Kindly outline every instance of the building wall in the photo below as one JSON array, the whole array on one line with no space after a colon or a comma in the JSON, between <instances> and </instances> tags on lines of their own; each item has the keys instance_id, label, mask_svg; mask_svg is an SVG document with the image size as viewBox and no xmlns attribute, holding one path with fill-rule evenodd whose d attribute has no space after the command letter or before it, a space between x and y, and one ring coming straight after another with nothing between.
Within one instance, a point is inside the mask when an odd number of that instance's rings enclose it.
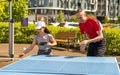
<instances>
[{"instance_id":1,"label":"building wall","mask_svg":"<svg viewBox=\"0 0 120 75\"><path fill-rule=\"evenodd\" d=\"M97 17L100 18L104 20L104 17L106 16L110 17L108 18L113 21L114 20L116 20L116 17L119 16L120 16L120 0L98 0L98 8L96 14Z\"/></svg>"},{"instance_id":2,"label":"building wall","mask_svg":"<svg viewBox=\"0 0 120 75\"><path fill-rule=\"evenodd\" d=\"M108 8L109 16L111 20L116 20L116 17L119 16L120 16L119 12L120 14L120 7L119 9L120 5L120 0L109 0L108 5L109 3Z\"/></svg>"},{"instance_id":3,"label":"building wall","mask_svg":"<svg viewBox=\"0 0 120 75\"><path fill-rule=\"evenodd\" d=\"M76 9L77 11L77 8L81 8L85 9L86 12L91 12L95 13L97 9L97 0L29 0L29 5L28 3L29 9L29 11L34 13L34 15L47 15L48 17L48 19L53 18L55 19L58 15L59 11L62 11L64 14L66 19L69 19L68 16L71 17L73 15L73 11L74 13Z\"/></svg>"},{"instance_id":4,"label":"building wall","mask_svg":"<svg viewBox=\"0 0 120 75\"><path fill-rule=\"evenodd\" d=\"M120 15L120 0L29 0L29 10L30 10L35 13L35 15L39 14L40 15L47 15L49 19L50 18L55 18L57 17L60 10L62 10L65 16L69 16L67 15L71 16L73 15L72 12L74 12L77 8L81 8L86 9L84 10L88 13L92 13L96 15L98 17L102 17L103 20L104 16L108 16L111 19L115 19L116 17L116 16Z\"/></svg>"}]
</instances>

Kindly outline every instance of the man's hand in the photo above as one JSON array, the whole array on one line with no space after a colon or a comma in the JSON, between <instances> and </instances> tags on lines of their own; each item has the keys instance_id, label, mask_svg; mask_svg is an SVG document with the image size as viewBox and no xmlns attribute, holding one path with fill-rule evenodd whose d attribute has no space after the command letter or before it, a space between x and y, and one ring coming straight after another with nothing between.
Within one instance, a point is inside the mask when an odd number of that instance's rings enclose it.
<instances>
[{"instance_id":1,"label":"man's hand","mask_svg":"<svg viewBox=\"0 0 120 75\"><path fill-rule=\"evenodd\" d=\"M89 40L84 40L79 43L82 45L84 45L82 44L87 45L89 42Z\"/></svg>"},{"instance_id":2,"label":"man's hand","mask_svg":"<svg viewBox=\"0 0 120 75\"><path fill-rule=\"evenodd\" d=\"M80 45L80 52L82 53L86 53L85 49L86 45L85 44L81 44L83 45Z\"/></svg>"},{"instance_id":3,"label":"man's hand","mask_svg":"<svg viewBox=\"0 0 120 75\"><path fill-rule=\"evenodd\" d=\"M79 42L81 41L75 43L80 45L80 52L84 54L85 53L86 53L85 49L87 44L90 42L87 40L82 40L84 41Z\"/></svg>"}]
</instances>

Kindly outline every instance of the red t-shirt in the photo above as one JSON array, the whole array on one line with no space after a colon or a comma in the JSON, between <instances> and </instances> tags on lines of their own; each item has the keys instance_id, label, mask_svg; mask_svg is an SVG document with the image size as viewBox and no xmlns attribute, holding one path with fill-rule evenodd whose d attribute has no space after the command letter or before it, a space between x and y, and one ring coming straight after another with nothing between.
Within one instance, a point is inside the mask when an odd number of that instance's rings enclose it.
<instances>
[{"instance_id":1,"label":"red t-shirt","mask_svg":"<svg viewBox=\"0 0 120 75\"><path fill-rule=\"evenodd\" d=\"M87 18L86 22L84 23L79 23L79 27L82 34L86 33L90 38L91 39L92 39L98 36L98 34L96 32L102 29L100 27L97 20L93 18Z\"/></svg>"}]
</instances>

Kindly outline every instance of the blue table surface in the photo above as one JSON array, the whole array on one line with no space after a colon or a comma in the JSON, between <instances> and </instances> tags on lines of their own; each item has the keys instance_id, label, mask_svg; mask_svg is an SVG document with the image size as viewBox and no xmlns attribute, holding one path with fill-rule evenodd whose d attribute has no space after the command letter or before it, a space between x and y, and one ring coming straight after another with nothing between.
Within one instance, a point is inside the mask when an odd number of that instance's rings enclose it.
<instances>
[{"instance_id":1,"label":"blue table surface","mask_svg":"<svg viewBox=\"0 0 120 75\"><path fill-rule=\"evenodd\" d=\"M45 74L33 73L16 73L12 72L14 73L10 72L0 72L1 75L74 75L72 74ZM77 74L78 75L105 75L103 74ZM76 74L75 74L75 75L76 75Z\"/></svg>"},{"instance_id":2,"label":"blue table surface","mask_svg":"<svg viewBox=\"0 0 120 75\"><path fill-rule=\"evenodd\" d=\"M116 58L110 57L85 57L69 56L53 56L37 55L31 55L33 56L29 56L16 62L4 67L0 69L0 74L3 75L15 75L13 74L18 75L71 75L69 74L76 75L81 75L79 74L84 75L120 75L120 73Z\"/></svg>"}]
</instances>

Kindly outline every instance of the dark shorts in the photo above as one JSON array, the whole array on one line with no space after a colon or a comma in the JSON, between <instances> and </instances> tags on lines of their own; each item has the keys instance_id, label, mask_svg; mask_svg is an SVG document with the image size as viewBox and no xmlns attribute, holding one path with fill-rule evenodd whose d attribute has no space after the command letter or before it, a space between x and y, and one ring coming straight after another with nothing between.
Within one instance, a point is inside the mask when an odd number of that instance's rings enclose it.
<instances>
[{"instance_id":1,"label":"dark shorts","mask_svg":"<svg viewBox=\"0 0 120 75\"><path fill-rule=\"evenodd\" d=\"M38 50L38 55L50 55L51 51L51 49L47 50Z\"/></svg>"},{"instance_id":2,"label":"dark shorts","mask_svg":"<svg viewBox=\"0 0 120 75\"><path fill-rule=\"evenodd\" d=\"M104 56L104 55L106 51L106 39L102 39L102 40L98 42L92 43L89 44L87 56Z\"/></svg>"}]
</instances>

